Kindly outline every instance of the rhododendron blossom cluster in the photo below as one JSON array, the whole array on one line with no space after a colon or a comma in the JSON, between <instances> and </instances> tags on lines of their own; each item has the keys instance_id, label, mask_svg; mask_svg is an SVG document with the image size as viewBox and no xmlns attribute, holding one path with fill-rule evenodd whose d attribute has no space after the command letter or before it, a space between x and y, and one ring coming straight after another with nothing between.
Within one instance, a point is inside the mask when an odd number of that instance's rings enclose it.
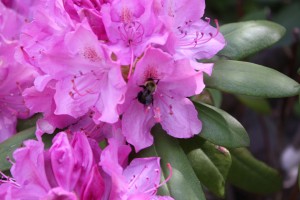
<instances>
[{"instance_id":1,"label":"rhododendron blossom cluster","mask_svg":"<svg viewBox=\"0 0 300 200\"><path fill-rule=\"evenodd\" d=\"M26 118L39 113L43 116L36 123L36 140L27 140L22 147L14 152L14 160L11 172L13 179L3 174L0 190L1 199L154 199L173 199L155 195L160 184L160 169L159 158L136 158L128 163L128 156L132 145L137 152L153 144L153 138L149 130L158 122L168 134L176 138L189 138L200 133L202 125L195 107L188 97L202 93L204 88L203 75L212 73L213 63L200 63L195 59L210 59L225 46L225 40L220 32L217 20L212 24L210 19L203 18L205 6L204 0L26 0L1 0L0 8L0 141L5 140L16 132L17 118ZM41 136L46 133L53 134L55 130L65 131L55 135L52 146L45 150ZM105 149L100 149L98 142L109 141Z\"/></svg>"},{"instance_id":2,"label":"rhododendron blossom cluster","mask_svg":"<svg viewBox=\"0 0 300 200\"><path fill-rule=\"evenodd\" d=\"M148 158L134 158L128 166L127 161L127 157L130 152L130 146L119 143L116 139L111 139L108 146L102 151L95 140L87 138L84 132L74 132L71 139L68 138L69 133L61 132L54 137L52 147L45 151L43 141L28 140L24 142L24 147L20 148L14 152L14 156L15 162L11 168L11 172L14 178L10 178L3 174L4 183L0 185L0 199L87 199L173 199L169 197L162 197L155 195L157 189L160 185L160 170L159 158L152 157Z\"/></svg>"}]
</instances>

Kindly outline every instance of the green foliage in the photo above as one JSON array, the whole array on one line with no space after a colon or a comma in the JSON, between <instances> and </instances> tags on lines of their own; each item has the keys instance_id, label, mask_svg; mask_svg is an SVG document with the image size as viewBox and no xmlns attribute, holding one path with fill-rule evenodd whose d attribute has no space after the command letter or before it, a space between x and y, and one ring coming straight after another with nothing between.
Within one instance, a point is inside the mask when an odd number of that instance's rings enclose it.
<instances>
[{"instance_id":1,"label":"green foliage","mask_svg":"<svg viewBox=\"0 0 300 200\"><path fill-rule=\"evenodd\" d=\"M12 154L14 150L18 148L22 145L23 141L28 139L35 138L35 127L33 127L22 131L18 133L1 143L0 144L0 171L8 170L11 166L11 163L6 160L7 156L8 157L12 158Z\"/></svg>"},{"instance_id":2,"label":"green foliage","mask_svg":"<svg viewBox=\"0 0 300 200\"><path fill-rule=\"evenodd\" d=\"M271 112L271 107L269 103L266 99L262 98L249 96L241 95L236 95L236 96L239 100L241 102L245 105L258 113L263 114L270 114Z\"/></svg>"},{"instance_id":3,"label":"green foliage","mask_svg":"<svg viewBox=\"0 0 300 200\"><path fill-rule=\"evenodd\" d=\"M234 23L227 24L222 26L220 30L223 34L227 42L226 46L223 50L218 53L219 56L223 56L230 59L240 60L266 48L277 42L285 33L285 28L278 24L269 21L259 20L257 21L250 21Z\"/></svg>"},{"instance_id":4,"label":"green foliage","mask_svg":"<svg viewBox=\"0 0 300 200\"><path fill-rule=\"evenodd\" d=\"M222 92L232 93L245 105L259 113L268 114L272 111L266 98L279 98L299 95L299 85L296 81L277 71L263 66L246 62L234 61L244 59L272 45L281 39L285 32L285 28L273 22L262 20L225 24L219 29L225 36L227 43L226 47L218 53L212 76L205 76L205 81L207 94L199 97L198 101L204 101L207 96L210 104L214 106L203 103L194 103L203 126L199 135L187 140L178 140L167 135L159 125L152 129L155 141L152 146L142 151L137 155L142 157L153 156L161 156L162 175L161 180L168 178L170 171L166 164L171 163L173 176L166 184L159 188L160 195L169 195L178 200L205 200L201 183L218 197L224 197L226 181L228 181L237 187L253 193L266 194L273 193L281 189L282 181L278 172L252 156L249 151L244 148L250 144L249 137L246 131L239 121L220 108L222 100ZM22 131L0 144L0 171L8 170L11 165L6 159L7 156L11 157L14 150L20 146L24 140L35 137L35 128L27 128L34 125L39 116L38 115L30 120L25 120L19 123L18 129ZM295 17L290 17L287 13L294 12L298 7L289 6L275 19L275 21L292 23L288 28L289 33L298 22ZM223 5L235 6L231 1L211 1L220 11L228 12ZM52 135L46 135L43 139L47 147L51 145ZM263 18L265 13L261 10L256 10L255 17ZM102 147L106 147L106 143L102 143ZM300 174L298 178L300 189ZM219 59L233 59L231 60L217 60ZM228 153L224 147L229 148ZM264 4L267 0L261 0ZM271 0L275 2L279 0Z\"/></svg>"},{"instance_id":5,"label":"green foliage","mask_svg":"<svg viewBox=\"0 0 300 200\"><path fill-rule=\"evenodd\" d=\"M171 195L174 199L187 200L206 200L204 195L201 184L192 168L188 159L182 148L180 146L178 141L172 137L168 136L166 132L162 130L160 126L157 126L152 129L155 141L153 145L149 148L142 151L139 155L144 157L147 156L157 156L161 157L161 165L163 173L163 177L166 178L169 174L169 170L167 167L167 163L171 163L173 173L172 177L166 184L167 186L160 188L159 193L162 195Z\"/></svg>"},{"instance_id":6,"label":"green foliage","mask_svg":"<svg viewBox=\"0 0 300 200\"><path fill-rule=\"evenodd\" d=\"M32 118L26 119L18 119L17 128L17 132L23 131L24 130L35 126L38 119L42 117L41 114L36 114L31 117Z\"/></svg>"},{"instance_id":7,"label":"green foliage","mask_svg":"<svg viewBox=\"0 0 300 200\"><path fill-rule=\"evenodd\" d=\"M225 193L225 183L231 164L231 157L229 151L222 152L220 147L213 144L199 137L195 137L195 138L187 140L181 140L181 145L185 151L190 162L198 178L201 182L207 188L217 196L224 197Z\"/></svg>"},{"instance_id":8,"label":"green foliage","mask_svg":"<svg viewBox=\"0 0 300 200\"><path fill-rule=\"evenodd\" d=\"M213 89L209 88L207 89L210 94L212 98L213 104L215 107L220 107L222 102L222 93L218 90Z\"/></svg>"},{"instance_id":9,"label":"green foliage","mask_svg":"<svg viewBox=\"0 0 300 200\"><path fill-rule=\"evenodd\" d=\"M274 169L268 166L262 162L256 159L251 155L249 151L243 148L237 148L239 149L234 149L230 151L232 159L232 165L229 172L228 176L228 180L235 186L250 192L262 194L266 194L273 193L279 191L282 187L282 180L278 172Z\"/></svg>"},{"instance_id":10,"label":"green foliage","mask_svg":"<svg viewBox=\"0 0 300 200\"><path fill-rule=\"evenodd\" d=\"M205 80L207 87L218 89L222 91L230 93L247 95L252 96L270 98L276 98L294 96L298 95L300 86L297 82L285 75L273 69L269 68L259 65L246 62L225 60L215 62L213 73L211 77L207 76L206 75Z\"/></svg>"},{"instance_id":11,"label":"green foliage","mask_svg":"<svg viewBox=\"0 0 300 200\"><path fill-rule=\"evenodd\" d=\"M196 108L199 113L199 117L202 122L202 130L200 136L215 144L229 148L233 148L249 146L249 138L246 131L240 123L234 118L230 115L224 111L216 107L201 103L194 103Z\"/></svg>"}]
</instances>

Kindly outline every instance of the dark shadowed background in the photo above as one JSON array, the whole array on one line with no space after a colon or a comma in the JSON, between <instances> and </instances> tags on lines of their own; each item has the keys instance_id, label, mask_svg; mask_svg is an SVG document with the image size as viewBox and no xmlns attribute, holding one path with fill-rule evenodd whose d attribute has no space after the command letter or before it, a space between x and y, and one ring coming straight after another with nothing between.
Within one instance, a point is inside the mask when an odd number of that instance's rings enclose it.
<instances>
[{"instance_id":1,"label":"dark shadowed background","mask_svg":"<svg viewBox=\"0 0 300 200\"><path fill-rule=\"evenodd\" d=\"M287 200L300 200L299 187L297 181L297 171L300 159L300 110L299 97L284 98L278 99L260 99L243 96L232 95L223 93L221 108L227 111L242 123L248 132L251 140L250 150L255 157L280 171L284 181L284 188L279 192L275 194L265 196L246 192L232 185L228 185L227 190L226 199L231 200ZM300 66L300 0L206 0L206 16L218 19L221 25L234 22L263 19L277 22L286 28L286 34L280 41L271 47L244 60L263 65L277 70L300 82L299 70ZM219 199L211 195L207 194L207 199Z\"/></svg>"}]
</instances>

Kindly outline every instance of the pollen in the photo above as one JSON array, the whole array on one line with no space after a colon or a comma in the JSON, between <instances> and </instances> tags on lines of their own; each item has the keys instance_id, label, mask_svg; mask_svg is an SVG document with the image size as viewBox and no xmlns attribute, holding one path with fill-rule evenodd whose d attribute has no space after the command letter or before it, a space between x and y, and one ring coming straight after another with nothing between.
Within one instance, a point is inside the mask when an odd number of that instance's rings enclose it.
<instances>
[{"instance_id":1,"label":"pollen","mask_svg":"<svg viewBox=\"0 0 300 200\"><path fill-rule=\"evenodd\" d=\"M123 7L121 17L122 21L126 24L131 22L133 17L132 13L129 8L125 7Z\"/></svg>"},{"instance_id":2,"label":"pollen","mask_svg":"<svg viewBox=\"0 0 300 200\"><path fill-rule=\"evenodd\" d=\"M98 55L95 49L90 47L86 47L83 54L84 58L92 62L96 62L101 60L100 56Z\"/></svg>"}]
</instances>

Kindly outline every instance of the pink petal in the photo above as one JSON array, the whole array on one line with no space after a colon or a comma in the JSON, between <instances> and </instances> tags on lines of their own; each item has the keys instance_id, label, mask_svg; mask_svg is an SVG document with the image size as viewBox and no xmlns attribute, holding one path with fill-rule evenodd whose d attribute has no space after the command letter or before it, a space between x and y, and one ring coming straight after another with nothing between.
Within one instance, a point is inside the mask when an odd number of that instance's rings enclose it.
<instances>
[{"instance_id":1,"label":"pink petal","mask_svg":"<svg viewBox=\"0 0 300 200\"><path fill-rule=\"evenodd\" d=\"M136 152L140 151L142 149L150 146L153 142L153 137L150 132L151 128L153 127L155 123L151 110L149 111L144 105L140 103L136 100L134 100L129 106L123 115L122 122L122 129L123 133L126 138L127 141L135 147Z\"/></svg>"},{"instance_id":2,"label":"pink petal","mask_svg":"<svg viewBox=\"0 0 300 200\"><path fill-rule=\"evenodd\" d=\"M132 161L128 167L124 170L123 174L126 178L128 182L128 196L136 194L148 194L152 194L157 190L156 186L158 186L160 181L160 158L156 157L151 157L153 158L137 158L133 160Z\"/></svg>"},{"instance_id":3,"label":"pink petal","mask_svg":"<svg viewBox=\"0 0 300 200\"><path fill-rule=\"evenodd\" d=\"M160 122L164 130L166 130L168 134L174 137L179 138L188 138L192 137L196 134L199 134L202 128L202 124L200 120L198 118L198 114L194 106L190 100L186 98L182 98L184 99L174 99L167 102L165 102L169 104L165 104L164 102L159 102L160 107L161 111L161 122Z\"/></svg>"},{"instance_id":4,"label":"pink petal","mask_svg":"<svg viewBox=\"0 0 300 200\"><path fill-rule=\"evenodd\" d=\"M47 193L50 188L46 175L44 165L44 146L42 142L32 140L28 140L24 142L25 147L17 149L14 153L13 156L15 160L15 164L11 167L11 172L17 183L21 185L21 189L18 191L18 195L22 196L22 194L27 197L36 198Z\"/></svg>"}]
</instances>

